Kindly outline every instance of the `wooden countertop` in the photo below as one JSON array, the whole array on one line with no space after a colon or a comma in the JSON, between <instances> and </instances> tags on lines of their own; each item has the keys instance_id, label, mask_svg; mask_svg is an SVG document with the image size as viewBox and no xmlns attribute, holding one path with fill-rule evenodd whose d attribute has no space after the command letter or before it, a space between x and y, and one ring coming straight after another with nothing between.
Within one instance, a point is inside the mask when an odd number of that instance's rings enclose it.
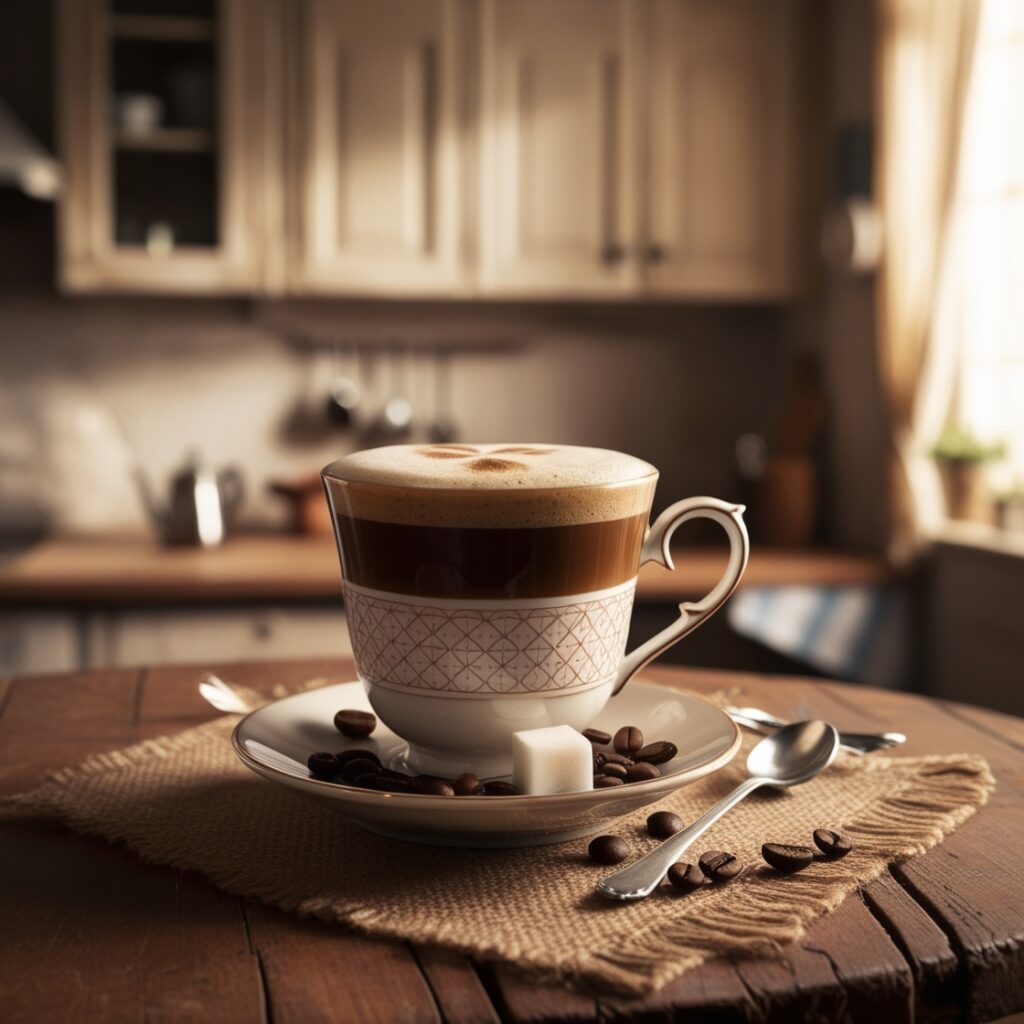
<instances>
[{"instance_id":1,"label":"wooden countertop","mask_svg":"<svg viewBox=\"0 0 1024 1024\"><path fill-rule=\"evenodd\" d=\"M477 963L454 951L375 938L231 897L191 873L143 864L132 853L25 816L0 820L0 909L5 935L0 997L4 1021L206 1020L239 1022L350 1021L468 1022L705 1021L987 1021L1024 1010L1024 887L1020 865L1024 830L1024 787L1020 786L1024 722L1001 714L907 694L815 680L661 668L645 671L652 680L701 692L738 686L742 701L784 716L830 718L848 729L908 731L907 756L973 751L986 756L999 783L991 800L938 847L890 869L807 926L806 935L768 955L709 960L644 999L624 1000L561 987L502 965ZM217 714L198 696L195 682L206 666L101 671L0 681L0 796L28 790L55 768L208 720ZM296 685L312 677L352 678L351 661L236 664L219 670L226 678L268 694L277 683Z\"/></svg>"},{"instance_id":2,"label":"wooden countertop","mask_svg":"<svg viewBox=\"0 0 1024 1024\"><path fill-rule=\"evenodd\" d=\"M0 563L0 602L8 604L63 604L330 600L340 596L339 570L333 538L252 535L236 537L215 549L163 548L148 538L134 536L48 540ZM881 558L824 551L791 551L755 547L742 586L878 584L893 580L893 574ZM671 573L654 564L641 569L638 594L640 600L675 601L702 596L714 585L726 564L725 548L678 548L673 551L677 569Z\"/></svg>"}]
</instances>

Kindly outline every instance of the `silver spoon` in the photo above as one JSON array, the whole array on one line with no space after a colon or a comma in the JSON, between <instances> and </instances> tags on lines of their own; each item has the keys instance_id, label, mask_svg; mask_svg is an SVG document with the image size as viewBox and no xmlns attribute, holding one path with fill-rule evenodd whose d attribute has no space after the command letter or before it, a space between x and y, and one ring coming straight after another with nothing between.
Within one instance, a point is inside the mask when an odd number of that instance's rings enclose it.
<instances>
[{"instance_id":1,"label":"silver spoon","mask_svg":"<svg viewBox=\"0 0 1024 1024\"><path fill-rule=\"evenodd\" d=\"M751 776L687 828L666 840L650 853L598 883L597 890L605 896L619 901L645 898L660 884L670 866L678 861L682 853L730 809L755 790L763 786L790 787L810 780L831 764L839 750L838 733L831 724L821 721L809 721L789 725L759 742L751 751L747 760L747 769Z\"/></svg>"},{"instance_id":2,"label":"silver spoon","mask_svg":"<svg viewBox=\"0 0 1024 1024\"><path fill-rule=\"evenodd\" d=\"M858 754L869 753L905 743L907 739L906 735L898 732L872 733L858 733L841 731L839 735L840 747ZM760 709L749 707L733 707L729 706L722 709L739 724L758 732L764 732L768 729L777 729L786 726L788 722Z\"/></svg>"}]
</instances>

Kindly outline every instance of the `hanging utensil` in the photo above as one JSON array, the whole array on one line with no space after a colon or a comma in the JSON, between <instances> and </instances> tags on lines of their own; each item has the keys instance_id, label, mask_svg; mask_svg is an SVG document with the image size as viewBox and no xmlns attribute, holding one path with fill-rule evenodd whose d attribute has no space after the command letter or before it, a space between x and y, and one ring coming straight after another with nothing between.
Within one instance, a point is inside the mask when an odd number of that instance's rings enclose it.
<instances>
[{"instance_id":1,"label":"hanging utensil","mask_svg":"<svg viewBox=\"0 0 1024 1024\"><path fill-rule=\"evenodd\" d=\"M458 433L457 427L451 416L451 350L447 348L436 348L434 352L433 370L434 374L434 399L433 420L428 430L428 440L435 444L445 444L456 440Z\"/></svg>"},{"instance_id":2,"label":"hanging utensil","mask_svg":"<svg viewBox=\"0 0 1024 1024\"><path fill-rule=\"evenodd\" d=\"M334 347L333 372L328 388L326 407L329 420L339 427L344 428L351 426L357 409L361 400L361 389L354 376L342 371L340 345L336 343ZM355 351L346 348L347 353Z\"/></svg>"}]
</instances>

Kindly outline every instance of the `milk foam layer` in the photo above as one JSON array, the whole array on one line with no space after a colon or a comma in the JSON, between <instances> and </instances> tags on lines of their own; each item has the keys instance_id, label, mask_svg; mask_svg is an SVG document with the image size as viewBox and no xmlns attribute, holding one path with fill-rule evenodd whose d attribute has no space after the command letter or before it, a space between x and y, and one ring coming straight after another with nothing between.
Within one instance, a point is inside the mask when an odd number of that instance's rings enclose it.
<instances>
[{"instance_id":1,"label":"milk foam layer","mask_svg":"<svg viewBox=\"0 0 1024 1024\"><path fill-rule=\"evenodd\" d=\"M410 445L383 447L354 453L328 466L323 472L336 513L386 522L446 526L501 527L534 527L614 520L649 512L658 470L646 462L625 454L601 449L558 445L507 443L482 445Z\"/></svg>"}]
</instances>

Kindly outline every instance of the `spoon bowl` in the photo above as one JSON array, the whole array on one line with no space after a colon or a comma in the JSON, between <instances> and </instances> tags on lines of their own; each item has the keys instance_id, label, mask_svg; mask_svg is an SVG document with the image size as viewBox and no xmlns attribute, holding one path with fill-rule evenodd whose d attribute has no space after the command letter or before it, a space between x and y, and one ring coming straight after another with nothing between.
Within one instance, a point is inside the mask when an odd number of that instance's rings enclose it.
<instances>
[{"instance_id":1,"label":"spoon bowl","mask_svg":"<svg viewBox=\"0 0 1024 1024\"><path fill-rule=\"evenodd\" d=\"M833 726L822 721L808 721L789 725L762 740L751 750L747 760L747 769L752 777L761 778L768 784L779 786L795 785L809 780L830 765L837 755L839 747L836 731Z\"/></svg>"}]
</instances>

